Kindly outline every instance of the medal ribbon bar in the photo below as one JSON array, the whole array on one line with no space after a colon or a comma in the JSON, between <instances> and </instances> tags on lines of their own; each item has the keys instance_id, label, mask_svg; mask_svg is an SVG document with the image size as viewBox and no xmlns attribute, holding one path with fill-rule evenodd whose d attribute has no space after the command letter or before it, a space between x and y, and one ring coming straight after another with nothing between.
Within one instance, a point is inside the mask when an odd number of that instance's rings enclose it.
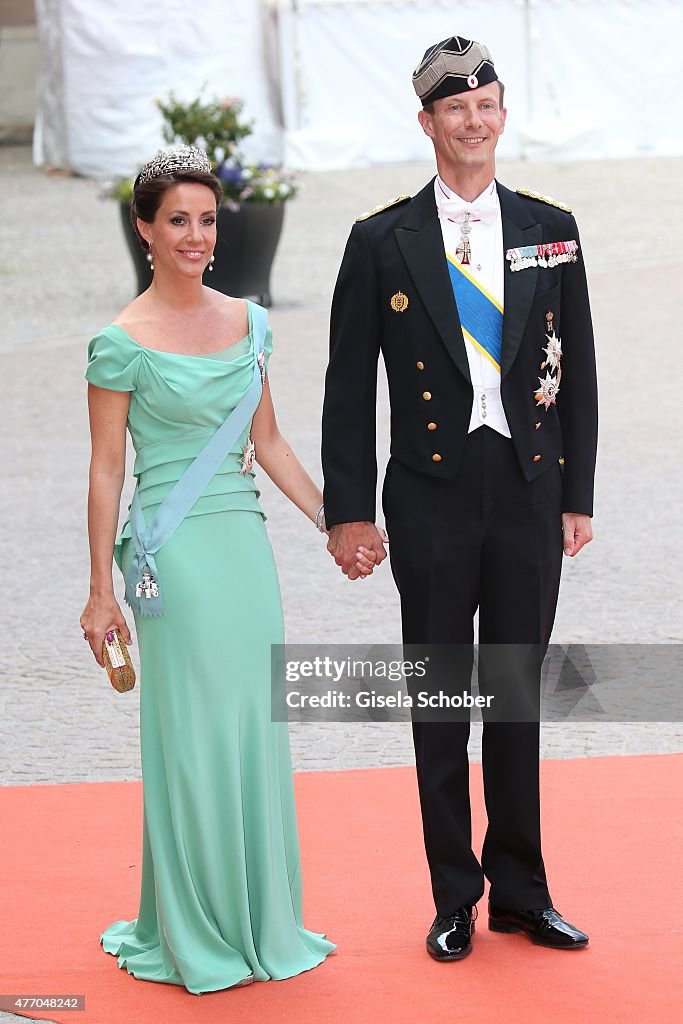
<instances>
[{"instance_id":1,"label":"medal ribbon bar","mask_svg":"<svg viewBox=\"0 0 683 1024\"><path fill-rule=\"evenodd\" d=\"M577 262L578 243L574 240L567 240L513 248L506 251L506 259L511 262L510 271L517 271L533 266L550 267L567 262Z\"/></svg>"}]
</instances>

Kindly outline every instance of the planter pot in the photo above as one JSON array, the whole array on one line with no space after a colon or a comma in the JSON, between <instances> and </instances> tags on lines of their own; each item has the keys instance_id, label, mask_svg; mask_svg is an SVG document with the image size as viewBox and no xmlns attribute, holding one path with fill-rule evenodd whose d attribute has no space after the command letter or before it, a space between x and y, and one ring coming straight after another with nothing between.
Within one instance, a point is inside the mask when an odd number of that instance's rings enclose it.
<instances>
[{"instance_id":1,"label":"planter pot","mask_svg":"<svg viewBox=\"0 0 683 1024\"><path fill-rule=\"evenodd\" d=\"M268 308L271 304L270 275L273 261L282 230L284 215L284 203L243 203L237 212L233 212L225 206L219 206L217 218L217 241L214 253L215 259L212 272L207 269L203 278L205 284L225 294L253 299ZM128 203L120 203L120 213L126 241L135 267L138 295L149 287L153 276L144 252L130 223Z\"/></svg>"}]
</instances>

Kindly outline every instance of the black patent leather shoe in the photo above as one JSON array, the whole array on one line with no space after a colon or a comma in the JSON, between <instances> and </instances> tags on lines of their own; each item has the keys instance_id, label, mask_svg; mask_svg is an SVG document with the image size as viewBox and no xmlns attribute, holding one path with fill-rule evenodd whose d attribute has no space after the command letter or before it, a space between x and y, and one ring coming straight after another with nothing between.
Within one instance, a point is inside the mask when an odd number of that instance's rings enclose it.
<instances>
[{"instance_id":1,"label":"black patent leather shoe","mask_svg":"<svg viewBox=\"0 0 683 1024\"><path fill-rule=\"evenodd\" d=\"M429 954L433 959L444 962L461 959L469 955L472 950L472 935L475 929L476 907L463 906L450 915L436 917L426 939L426 947Z\"/></svg>"},{"instance_id":2,"label":"black patent leather shoe","mask_svg":"<svg viewBox=\"0 0 683 1024\"><path fill-rule=\"evenodd\" d=\"M536 944L550 948L563 949L572 949L583 948L588 944L589 936L567 921L554 908L529 910L508 910L495 905L489 905L489 930L497 932L510 933L522 931Z\"/></svg>"}]
</instances>

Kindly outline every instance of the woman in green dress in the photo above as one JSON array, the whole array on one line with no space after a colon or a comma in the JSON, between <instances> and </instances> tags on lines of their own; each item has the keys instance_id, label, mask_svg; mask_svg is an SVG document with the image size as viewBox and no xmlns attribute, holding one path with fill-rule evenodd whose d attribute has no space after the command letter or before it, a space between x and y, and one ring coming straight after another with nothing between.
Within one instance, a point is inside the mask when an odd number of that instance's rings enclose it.
<instances>
[{"instance_id":1,"label":"woman in green dress","mask_svg":"<svg viewBox=\"0 0 683 1024\"><path fill-rule=\"evenodd\" d=\"M154 556L163 598L163 612L148 616L133 604L141 661L141 751L144 801L142 882L138 918L111 923L99 940L135 978L181 985L196 994L264 980L287 978L319 965L335 947L324 936L304 929L301 913L301 876L287 725L270 721L270 647L285 641L278 579L252 469L253 456L281 490L312 520L322 524L321 494L277 429L266 373L273 339L268 327L261 366L262 391L257 410L183 520ZM115 541L119 502L124 479L125 431L129 429L136 452L135 473L144 522L148 525L167 495L256 379L254 317L260 308L203 286L202 275L212 261L221 188L204 153L185 146L150 160L136 180L131 216L154 270L153 283L90 342L87 372L92 447L88 512L91 565L90 595L80 623L100 666L104 632L118 626L128 643L131 635L112 588L112 553L125 576L136 556L129 518ZM359 551L358 572L371 573L372 560Z\"/></svg>"}]
</instances>

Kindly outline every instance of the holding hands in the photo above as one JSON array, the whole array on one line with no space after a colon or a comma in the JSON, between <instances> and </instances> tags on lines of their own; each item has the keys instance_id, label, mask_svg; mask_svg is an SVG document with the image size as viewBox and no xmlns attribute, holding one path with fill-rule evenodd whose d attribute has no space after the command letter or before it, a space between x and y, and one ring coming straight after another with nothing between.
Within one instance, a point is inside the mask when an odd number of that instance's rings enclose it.
<instances>
[{"instance_id":1,"label":"holding hands","mask_svg":"<svg viewBox=\"0 0 683 1024\"><path fill-rule=\"evenodd\" d=\"M385 545L389 542L386 532L377 528L374 523L368 521L338 524L329 529L327 549L341 570L349 579L353 580L371 575L375 567L386 558Z\"/></svg>"}]
</instances>

